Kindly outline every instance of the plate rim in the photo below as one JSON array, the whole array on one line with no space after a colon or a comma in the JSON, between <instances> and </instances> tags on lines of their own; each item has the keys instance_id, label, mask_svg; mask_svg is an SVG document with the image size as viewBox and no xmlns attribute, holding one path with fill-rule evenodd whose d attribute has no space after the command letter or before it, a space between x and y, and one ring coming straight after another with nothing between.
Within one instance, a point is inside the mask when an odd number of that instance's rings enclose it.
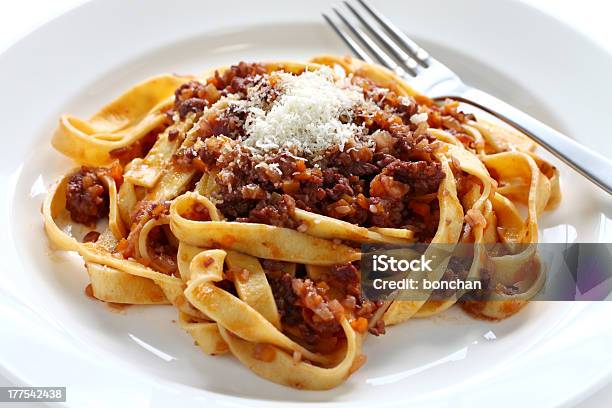
<instances>
[{"instance_id":1,"label":"plate rim","mask_svg":"<svg viewBox=\"0 0 612 408\"><path fill-rule=\"evenodd\" d=\"M58 23L59 20L64 19L71 14L76 15L90 8L92 4L96 4L103 3L99 0L89 0L56 16L34 27L28 32L20 37L12 44L0 53L0 62L9 55L25 41L33 36L45 27L50 27ZM527 8L531 11L539 14L543 17L554 20L558 24L570 29L574 35L580 36L584 40L589 42L598 48L601 53L607 55L612 58L612 54L600 44L592 40L584 33L576 29L557 17L546 13L540 9L529 5L520 0L506 0L507 3L515 3ZM591 385L588 389L575 392L566 402L569 403L578 402L600 389L612 380L612 368L609 372L604 374L594 382ZM211 403L219 397L228 398L237 402L254 401L241 397L237 397L220 394L206 390L198 390L211 395ZM0 364L0 374L21 382L22 377L15 372L10 370L2 364ZM14 190L7 190L1 195L3 204L12 197ZM359 405L352 402L334 403L310 403L313 404L323 404L337 406ZM283 406L290 404L300 405L297 403L291 403L275 401L264 401L265 404L279 404ZM8 302L2 297L0 300L0 307L8 307ZM5 294L10 293L0 283L0 293ZM184 386L175 383L171 386ZM0 224L4 224L4 216L7 214L3 214L3 220ZM160 385L151 383L151 387ZM6 247L4 247L0 252L4 252Z\"/></svg>"}]
</instances>

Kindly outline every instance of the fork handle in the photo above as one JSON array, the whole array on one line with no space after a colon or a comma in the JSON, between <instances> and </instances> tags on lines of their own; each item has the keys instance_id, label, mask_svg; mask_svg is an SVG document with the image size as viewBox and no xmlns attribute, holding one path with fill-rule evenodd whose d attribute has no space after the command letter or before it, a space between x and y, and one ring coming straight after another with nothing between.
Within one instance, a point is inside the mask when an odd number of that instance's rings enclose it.
<instances>
[{"instance_id":1,"label":"fork handle","mask_svg":"<svg viewBox=\"0 0 612 408\"><path fill-rule=\"evenodd\" d=\"M611 195L612 193L612 161L591 150L527 114L495 97L477 89L466 87L456 95L447 97L478 107L499 119L519 129L558 158Z\"/></svg>"}]
</instances>

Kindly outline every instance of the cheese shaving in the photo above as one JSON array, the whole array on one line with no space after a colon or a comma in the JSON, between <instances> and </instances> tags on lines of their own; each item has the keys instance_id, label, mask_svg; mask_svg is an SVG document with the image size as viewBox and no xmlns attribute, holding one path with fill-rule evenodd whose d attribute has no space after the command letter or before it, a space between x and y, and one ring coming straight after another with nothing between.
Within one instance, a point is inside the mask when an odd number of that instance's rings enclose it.
<instances>
[{"instance_id":1,"label":"cheese shaving","mask_svg":"<svg viewBox=\"0 0 612 408\"><path fill-rule=\"evenodd\" d=\"M288 151L309 156L318 155L333 146L338 146L342 152L347 141L363 130L352 122L352 112L355 106L365 104L362 90L349 82L347 78L337 77L329 67L323 67L315 71L307 71L298 76L283 72L277 72L273 74L274 87L278 95L267 111L262 102L262 94L266 89L261 83L249 89L246 103L241 107L247 112L244 144L259 154L274 151Z\"/></svg>"}]
</instances>

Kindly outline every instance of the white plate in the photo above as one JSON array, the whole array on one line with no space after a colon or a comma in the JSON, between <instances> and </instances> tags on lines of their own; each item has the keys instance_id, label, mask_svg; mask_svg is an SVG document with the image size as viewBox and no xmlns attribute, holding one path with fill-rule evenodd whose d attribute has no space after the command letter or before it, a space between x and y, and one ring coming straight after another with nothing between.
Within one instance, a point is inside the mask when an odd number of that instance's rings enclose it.
<instances>
[{"instance_id":1,"label":"white plate","mask_svg":"<svg viewBox=\"0 0 612 408\"><path fill-rule=\"evenodd\" d=\"M44 235L39 210L47 186L71 165L49 146L50 135L62 111L87 116L133 83L160 72L196 73L207 68L244 60L303 59L322 52L347 53L341 44L322 22L319 13L328 7L326 0L249 2L225 0L219 2L150 0L146 2L93 1L41 27L0 56L0 107L3 146L0 163L0 252L4 275L0 282L0 362L4 374L20 384L67 386L69 405L158 406L270 406L309 401L368 407L377 404L397 407L453 403L474 406L558 405L578 401L612 379L610 303L532 303L520 314L500 323L474 321L455 311L433 319L415 320L393 328L383 337L366 339L367 364L343 385L328 392L295 391L261 380L232 358L204 356L172 320L176 317L171 307L130 307L124 314L112 313L101 303L90 300L82 293L88 280L81 261L74 256L52 252ZM612 153L609 137L609 97L612 93L612 81L598 81L612 73L612 57L560 23L518 2L475 0L456 2L433 0L428 1L376 2L380 9L466 79L529 112L606 154ZM544 241L610 242L612 237L612 206L609 198L561 165L564 200L559 209L541 218Z\"/></svg>"}]
</instances>

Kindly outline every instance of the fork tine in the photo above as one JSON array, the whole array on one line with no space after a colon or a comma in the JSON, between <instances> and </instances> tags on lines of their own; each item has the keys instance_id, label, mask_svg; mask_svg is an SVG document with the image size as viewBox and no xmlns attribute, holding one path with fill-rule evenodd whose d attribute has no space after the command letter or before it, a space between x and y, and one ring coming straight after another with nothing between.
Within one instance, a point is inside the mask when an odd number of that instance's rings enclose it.
<instances>
[{"instance_id":1,"label":"fork tine","mask_svg":"<svg viewBox=\"0 0 612 408\"><path fill-rule=\"evenodd\" d=\"M416 73L413 71L407 71L403 69L384 51L370 38L365 33L352 23L345 18L336 8L331 8L338 17L350 30L380 62L383 65L391 70L396 72L399 76L403 76L408 72L415 77Z\"/></svg>"},{"instance_id":2,"label":"fork tine","mask_svg":"<svg viewBox=\"0 0 612 408\"><path fill-rule=\"evenodd\" d=\"M401 43L416 60L427 68L429 64L428 62L429 56L428 52L419 46L412 40L406 36L403 32L388 19L374 8L365 0L358 0L361 5L367 10L369 14L373 16L378 22L382 26L395 37L395 39Z\"/></svg>"},{"instance_id":3,"label":"fork tine","mask_svg":"<svg viewBox=\"0 0 612 408\"><path fill-rule=\"evenodd\" d=\"M326 21L334 30L341 38L352 51L361 59L368 63L373 64L374 62L367 52L356 42L342 30L324 13L322 15Z\"/></svg>"},{"instance_id":4,"label":"fork tine","mask_svg":"<svg viewBox=\"0 0 612 408\"><path fill-rule=\"evenodd\" d=\"M392 54L408 69L416 72L419 67L417 62L408 54L403 50L386 34L381 30L377 28L367 21L365 17L358 11L346 0L343 2L352 13L379 41L383 43Z\"/></svg>"}]
</instances>

